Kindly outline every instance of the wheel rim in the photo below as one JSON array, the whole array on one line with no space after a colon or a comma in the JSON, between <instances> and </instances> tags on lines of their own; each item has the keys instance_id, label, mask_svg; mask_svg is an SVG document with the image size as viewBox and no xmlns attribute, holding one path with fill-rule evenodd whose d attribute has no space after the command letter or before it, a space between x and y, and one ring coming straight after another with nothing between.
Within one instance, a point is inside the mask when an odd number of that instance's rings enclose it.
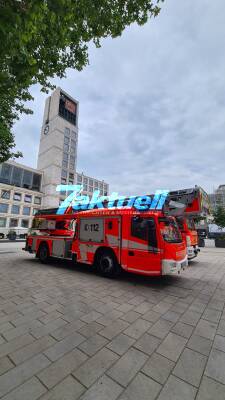
<instances>
[{"instance_id":1,"label":"wheel rim","mask_svg":"<svg viewBox=\"0 0 225 400\"><path fill-rule=\"evenodd\" d=\"M106 257L102 257L100 261L100 265L101 271L105 273L109 273L112 272L113 268L113 260L108 256L104 256Z\"/></svg>"}]
</instances>

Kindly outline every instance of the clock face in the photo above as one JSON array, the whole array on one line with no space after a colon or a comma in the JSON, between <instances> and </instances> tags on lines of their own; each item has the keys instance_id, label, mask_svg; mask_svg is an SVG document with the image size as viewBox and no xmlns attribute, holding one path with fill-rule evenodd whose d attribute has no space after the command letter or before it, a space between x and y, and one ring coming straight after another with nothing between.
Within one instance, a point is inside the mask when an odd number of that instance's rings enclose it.
<instances>
[{"instance_id":1,"label":"clock face","mask_svg":"<svg viewBox=\"0 0 225 400\"><path fill-rule=\"evenodd\" d=\"M44 134L47 135L49 131L49 127L47 124L44 129Z\"/></svg>"}]
</instances>

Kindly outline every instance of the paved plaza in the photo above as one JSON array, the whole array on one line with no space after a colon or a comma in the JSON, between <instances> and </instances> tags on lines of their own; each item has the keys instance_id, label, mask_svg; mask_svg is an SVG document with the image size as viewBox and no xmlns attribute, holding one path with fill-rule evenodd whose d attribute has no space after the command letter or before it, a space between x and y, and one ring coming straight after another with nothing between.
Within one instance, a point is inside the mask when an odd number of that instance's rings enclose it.
<instances>
[{"instance_id":1,"label":"paved plaza","mask_svg":"<svg viewBox=\"0 0 225 400\"><path fill-rule=\"evenodd\" d=\"M160 278L149 278L126 274L116 280L109 280L96 275L86 267L81 266L74 268L71 263L65 263L54 260L49 265L42 265L35 257L20 250L24 244L0 243L0 398L6 400L117 400L225 400L225 250L212 247L203 248L197 260L178 276Z\"/></svg>"}]
</instances>

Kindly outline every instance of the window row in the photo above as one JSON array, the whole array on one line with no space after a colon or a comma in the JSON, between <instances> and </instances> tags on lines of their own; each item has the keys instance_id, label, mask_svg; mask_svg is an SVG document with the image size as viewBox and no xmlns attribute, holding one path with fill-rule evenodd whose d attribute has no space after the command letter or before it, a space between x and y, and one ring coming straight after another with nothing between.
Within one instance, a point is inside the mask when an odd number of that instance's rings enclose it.
<instances>
[{"instance_id":1,"label":"window row","mask_svg":"<svg viewBox=\"0 0 225 400\"><path fill-rule=\"evenodd\" d=\"M27 170L23 168L17 167L7 163L4 163L0 165L0 182L26 188L31 190L40 191L41 187L41 175Z\"/></svg>"},{"instance_id":2,"label":"window row","mask_svg":"<svg viewBox=\"0 0 225 400\"><path fill-rule=\"evenodd\" d=\"M0 213L9 213L9 204L5 203L0 203ZM11 214L20 214L21 207L17 205L13 204L11 207ZM31 213L31 207L25 206L23 206L22 209L22 214L25 215L30 215ZM33 208L32 214L35 215L35 213L39 210L34 208Z\"/></svg>"},{"instance_id":3,"label":"window row","mask_svg":"<svg viewBox=\"0 0 225 400\"><path fill-rule=\"evenodd\" d=\"M95 190L98 189L102 190L107 191L107 187L106 183L105 185L101 182L95 180L91 178L84 177L81 175L77 174L77 183L84 184L84 185L88 185L89 182L89 188L94 188Z\"/></svg>"},{"instance_id":4,"label":"window row","mask_svg":"<svg viewBox=\"0 0 225 400\"><path fill-rule=\"evenodd\" d=\"M10 218L9 222L9 226L10 228L14 227L18 227L27 228L29 227L29 219L21 219L20 224L19 223L19 219L14 218ZM0 217L0 228L5 228L7 224L7 219L5 218Z\"/></svg>"},{"instance_id":5,"label":"window row","mask_svg":"<svg viewBox=\"0 0 225 400\"><path fill-rule=\"evenodd\" d=\"M10 190L6 190L2 189L1 192L1 198L7 200L9 200L11 196L11 192ZM18 201L22 201L22 193L20 193L14 192L13 196L13 200ZM24 194L23 200L28 203L32 203L33 196L32 195ZM40 205L41 203L41 197L35 196L34 197L34 204L36 204Z\"/></svg>"}]
</instances>

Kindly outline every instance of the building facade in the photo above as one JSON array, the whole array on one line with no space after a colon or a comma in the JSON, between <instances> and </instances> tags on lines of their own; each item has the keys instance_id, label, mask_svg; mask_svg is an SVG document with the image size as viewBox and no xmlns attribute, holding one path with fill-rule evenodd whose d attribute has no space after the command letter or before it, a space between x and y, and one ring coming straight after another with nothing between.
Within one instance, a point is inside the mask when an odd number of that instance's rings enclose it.
<instances>
[{"instance_id":1,"label":"building facade","mask_svg":"<svg viewBox=\"0 0 225 400\"><path fill-rule=\"evenodd\" d=\"M62 184L73 184L75 181L75 175L77 160L78 130L78 110L79 106L78 102L66 93L61 88L57 88L46 100L42 127L41 132L40 142L37 166L38 170L43 171L43 182L42 186L44 194L43 203L44 208L59 206L60 201L64 196L60 195L56 190L57 185Z\"/></svg>"},{"instance_id":2,"label":"building facade","mask_svg":"<svg viewBox=\"0 0 225 400\"><path fill-rule=\"evenodd\" d=\"M103 180L101 181L83 174L83 172L81 173L76 173L76 179L75 183L83 186L83 189L82 194L87 195L91 197L93 193L95 190L99 190L100 197L101 196L107 196L109 193L109 185Z\"/></svg>"},{"instance_id":3,"label":"building facade","mask_svg":"<svg viewBox=\"0 0 225 400\"><path fill-rule=\"evenodd\" d=\"M33 215L42 207L43 196L42 189L42 173L37 170L15 162L13 161L8 161L0 165L0 233L7 233L9 229L20 230L30 227Z\"/></svg>"},{"instance_id":4,"label":"building facade","mask_svg":"<svg viewBox=\"0 0 225 400\"><path fill-rule=\"evenodd\" d=\"M221 184L223 185L219 185L219 187L215 190L213 194L209 194L210 203L212 211L215 211L217 207L221 207L225 208L225 184Z\"/></svg>"}]
</instances>

